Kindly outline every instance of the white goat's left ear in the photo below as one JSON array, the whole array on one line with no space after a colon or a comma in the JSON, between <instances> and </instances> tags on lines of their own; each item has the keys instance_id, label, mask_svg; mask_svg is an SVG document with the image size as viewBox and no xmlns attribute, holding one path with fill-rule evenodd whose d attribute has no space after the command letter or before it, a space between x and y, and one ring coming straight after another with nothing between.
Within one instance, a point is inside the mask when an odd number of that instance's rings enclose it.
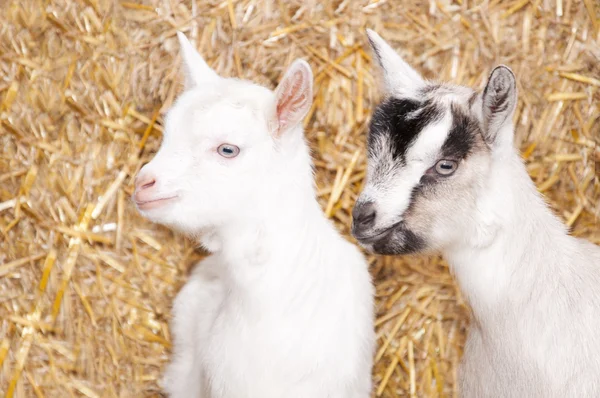
<instances>
[{"instance_id":1,"label":"white goat's left ear","mask_svg":"<svg viewBox=\"0 0 600 398\"><path fill-rule=\"evenodd\" d=\"M373 30L367 29L368 38L374 53L375 57L383 72L386 89L389 94L395 94L401 97L412 97L417 95L419 90L425 87L426 83L419 73L408 64L402 58L392 47Z\"/></svg>"},{"instance_id":2,"label":"white goat's left ear","mask_svg":"<svg viewBox=\"0 0 600 398\"><path fill-rule=\"evenodd\" d=\"M185 70L185 88L188 89L196 87L204 83L216 80L220 78L208 65L182 32L176 32L179 40L181 53L183 61L183 65Z\"/></svg>"},{"instance_id":3,"label":"white goat's left ear","mask_svg":"<svg viewBox=\"0 0 600 398\"><path fill-rule=\"evenodd\" d=\"M276 121L273 132L275 136L280 136L289 130L295 127L301 122L308 112L312 104L313 94L312 90L313 80L313 76L309 64L305 61L298 59L289 67L275 91L276 101L275 108Z\"/></svg>"}]
</instances>

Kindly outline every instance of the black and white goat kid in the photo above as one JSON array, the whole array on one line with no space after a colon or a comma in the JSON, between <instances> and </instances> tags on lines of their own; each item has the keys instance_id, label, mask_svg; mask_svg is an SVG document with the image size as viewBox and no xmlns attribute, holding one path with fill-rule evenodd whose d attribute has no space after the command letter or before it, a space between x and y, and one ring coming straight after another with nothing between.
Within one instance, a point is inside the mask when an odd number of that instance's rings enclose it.
<instances>
[{"instance_id":1,"label":"black and white goat kid","mask_svg":"<svg viewBox=\"0 0 600 398\"><path fill-rule=\"evenodd\" d=\"M501 65L494 69L482 93L467 87L427 82L413 69L375 32L369 31L368 35L384 76L387 97L374 112L368 140L368 166L367 181L354 209L353 234L365 248L380 254L402 254L424 252L442 252L473 310L473 320L460 371L461 395L467 397L600 397L600 249L591 243L569 236L563 224L552 214L537 191L513 145L514 127L512 120L517 103L516 80L510 69Z\"/></svg>"}]
</instances>

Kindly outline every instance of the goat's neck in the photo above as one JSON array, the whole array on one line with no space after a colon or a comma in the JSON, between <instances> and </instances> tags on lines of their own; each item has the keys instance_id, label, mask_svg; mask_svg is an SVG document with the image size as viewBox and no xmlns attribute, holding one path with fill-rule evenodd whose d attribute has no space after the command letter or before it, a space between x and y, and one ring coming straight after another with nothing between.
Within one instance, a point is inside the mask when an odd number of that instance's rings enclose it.
<instances>
[{"instance_id":1,"label":"goat's neck","mask_svg":"<svg viewBox=\"0 0 600 398\"><path fill-rule=\"evenodd\" d=\"M536 189L519 157L515 152L500 159L494 159L492 163L492 179L486 186L481 188L483 195L470 221L464 230L464 237L443 252L449 262L461 288L469 303L477 320L484 323L488 316L497 316L506 311L510 312L530 300L536 285L539 281L549 277L556 271L561 258L571 245L571 239L565 232L565 228L546 206Z\"/></svg>"},{"instance_id":2,"label":"goat's neck","mask_svg":"<svg viewBox=\"0 0 600 398\"><path fill-rule=\"evenodd\" d=\"M279 183L273 185L275 190L251 213L213 229L203 236L202 243L222 260L224 274L233 289L237 288L250 291L260 290L261 283L271 286L276 285L284 287L288 278L310 278L311 267L318 267L317 261L313 258L319 254L318 246L323 239L327 239L334 229L328 224L316 199L311 168L306 166L303 173L299 173L292 179L285 175Z\"/></svg>"},{"instance_id":3,"label":"goat's neck","mask_svg":"<svg viewBox=\"0 0 600 398\"><path fill-rule=\"evenodd\" d=\"M320 223L322 216L319 205L314 198L306 198L306 200L298 200L298 196L293 198L286 195L277 196L278 203L256 209L256 213L248 217L221 227L216 231L220 244L219 253L226 258L230 258L232 263L242 260L251 264L258 264L267 262L279 254L292 251L304 245L309 244L314 237L316 223Z\"/></svg>"}]
</instances>

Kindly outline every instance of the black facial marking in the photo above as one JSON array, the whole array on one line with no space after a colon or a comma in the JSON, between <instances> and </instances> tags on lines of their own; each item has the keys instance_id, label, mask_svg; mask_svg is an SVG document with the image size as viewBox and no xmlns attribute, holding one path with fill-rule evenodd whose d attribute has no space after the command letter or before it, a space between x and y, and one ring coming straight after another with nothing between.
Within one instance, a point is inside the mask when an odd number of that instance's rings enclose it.
<instances>
[{"instance_id":1,"label":"black facial marking","mask_svg":"<svg viewBox=\"0 0 600 398\"><path fill-rule=\"evenodd\" d=\"M424 97L426 97L429 95L431 95L441 88L441 86L440 84L430 83L420 90L420 95Z\"/></svg>"},{"instance_id":2,"label":"black facial marking","mask_svg":"<svg viewBox=\"0 0 600 398\"><path fill-rule=\"evenodd\" d=\"M368 142L369 154L372 157L377 149L375 144L380 136L387 136L392 154L394 159L399 161L404 165L407 150L426 126L439 120L443 115L443 108L429 100L422 102L409 99L401 99L392 97L381 103L375 111L371 122Z\"/></svg>"},{"instance_id":3,"label":"black facial marking","mask_svg":"<svg viewBox=\"0 0 600 398\"><path fill-rule=\"evenodd\" d=\"M415 185L412 190L410 195L409 204L407 209L405 212L407 213L411 211L414 205L416 197L421 194L423 187L423 183L418 183L420 184Z\"/></svg>"},{"instance_id":4,"label":"black facial marking","mask_svg":"<svg viewBox=\"0 0 600 398\"><path fill-rule=\"evenodd\" d=\"M426 172L426 173L422 175L419 184L414 188L418 188L418 193L421 193L424 189L424 188L432 185L439 181L437 177L435 176Z\"/></svg>"},{"instance_id":5,"label":"black facial marking","mask_svg":"<svg viewBox=\"0 0 600 398\"><path fill-rule=\"evenodd\" d=\"M372 249L376 254L389 255L408 254L421 252L426 248L426 244L425 240L407 228L403 223L399 223L388 235L377 241L372 245Z\"/></svg>"},{"instance_id":6,"label":"black facial marking","mask_svg":"<svg viewBox=\"0 0 600 398\"><path fill-rule=\"evenodd\" d=\"M441 157L447 159L462 160L470 155L476 142L477 135L480 134L478 121L468 114L462 109L456 106L452 106L451 110L452 118L452 127L441 149L442 155Z\"/></svg>"},{"instance_id":7,"label":"black facial marking","mask_svg":"<svg viewBox=\"0 0 600 398\"><path fill-rule=\"evenodd\" d=\"M409 254L421 252L425 250L427 246L425 239L420 236L407 227L406 222L400 222L393 227L390 232L383 236L372 244L372 250L376 253L385 255L402 254ZM419 184L412 189L408 209L404 212L405 217L414 211L415 202L417 197L423 194L423 189L426 188L423 184Z\"/></svg>"},{"instance_id":8,"label":"black facial marking","mask_svg":"<svg viewBox=\"0 0 600 398\"><path fill-rule=\"evenodd\" d=\"M468 104L471 108L477 99L479 95L479 93L475 92L469 97Z\"/></svg>"}]
</instances>

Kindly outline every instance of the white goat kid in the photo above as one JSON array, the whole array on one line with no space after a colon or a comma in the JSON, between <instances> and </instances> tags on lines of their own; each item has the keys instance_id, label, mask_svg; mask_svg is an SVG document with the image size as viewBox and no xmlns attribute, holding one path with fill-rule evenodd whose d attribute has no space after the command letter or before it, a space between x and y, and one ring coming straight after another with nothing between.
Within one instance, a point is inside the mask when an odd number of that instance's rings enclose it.
<instances>
[{"instance_id":1,"label":"white goat kid","mask_svg":"<svg viewBox=\"0 0 600 398\"><path fill-rule=\"evenodd\" d=\"M145 217L195 237L213 254L196 267L174 302L172 329L174 340L173 358L166 372L164 387L170 396L191 398L367 398L371 389L371 370L374 341L373 320L373 289L366 261L358 249L340 236L323 214L316 200L310 155L304 139L301 123L312 103L312 73L307 62L297 60L292 64L275 92L247 81L222 78L210 69L183 34L178 34L187 75L187 88L167 114L162 145L153 160L142 169L137 177L135 198L138 208Z\"/></svg>"},{"instance_id":2,"label":"white goat kid","mask_svg":"<svg viewBox=\"0 0 600 398\"><path fill-rule=\"evenodd\" d=\"M363 246L378 253L393 254L442 251L473 310L473 319L460 371L460 388L464 397L600 397L600 248L588 242L569 236L561 223L550 211L537 191L513 145L513 116L517 101L516 78L508 68L501 66L494 69L482 94L466 87L426 82L375 32L369 31L369 37L377 59L383 69L388 95L374 113L368 140L369 155L367 181L354 209L353 233Z\"/></svg>"}]
</instances>

